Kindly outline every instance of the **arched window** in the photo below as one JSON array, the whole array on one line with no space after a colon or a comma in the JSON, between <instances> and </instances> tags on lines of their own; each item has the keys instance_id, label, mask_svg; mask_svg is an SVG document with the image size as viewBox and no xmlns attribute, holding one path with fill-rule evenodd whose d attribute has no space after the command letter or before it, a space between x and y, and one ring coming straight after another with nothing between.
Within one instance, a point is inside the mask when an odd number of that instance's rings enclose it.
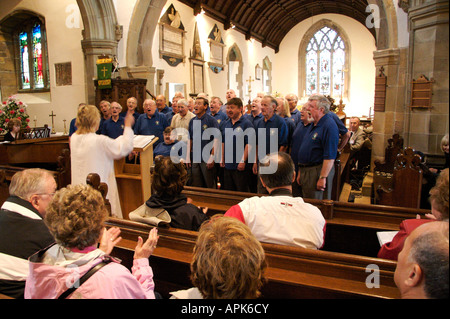
<instances>
[{"instance_id":1,"label":"arched window","mask_svg":"<svg viewBox=\"0 0 450 319\"><path fill-rule=\"evenodd\" d=\"M48 91L49 87L48 65L45 26L43 22L37 18L29 19L18 28L14 37L18 53L17 65L19 84L19 91L23 92L32 91Z\"/></svg>"},{"instance_id":2,"label":"arched window","mask_svg":"<svg viewBox=\"0 0 450 319\"><path fill-rule=\"evenodd\" d=\"M301 85L300 90L308 96L314 93L319 93L325 95L329 95L338 101L344 97L348 98L349 93L348 89L349 61L349 44L345 35L339 28L328 20L322 20L311 28L305 35L302 41L299 54L303 68Z\"/></svg>"}]
</instances>

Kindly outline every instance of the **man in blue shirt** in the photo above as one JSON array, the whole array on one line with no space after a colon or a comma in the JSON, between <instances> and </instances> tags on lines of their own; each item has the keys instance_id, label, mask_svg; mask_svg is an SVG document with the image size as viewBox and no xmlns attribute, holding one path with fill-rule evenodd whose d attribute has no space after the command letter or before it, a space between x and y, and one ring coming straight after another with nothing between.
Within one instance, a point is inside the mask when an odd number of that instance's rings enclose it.
<instances>
[{"instance_id":1,"label":"man in blue shirt","mask_svg":"<svg viewBox=\"0 0 450 319\"><path fill-rule=\"evenodd\" d=\"M286 97L285 97L289 105L290 113L291 113L291 117L294 121L296 127L301 120L301 116L300 112L297 108L298 98L296 95L291 93L291 94L286 95Z\"/></svg>"},{"instance_id":2,"label":"man in blue shirt","mask_svg":"<svg viewBox=\"0 0 450 319\"><path fill-rule=\"evenodd\" d=\"M224 168L223 189L245 192L250 192L248 177L247 163L249 151L249 143L248 138L252 139L255 145L256 137L253 125L242 115L243 105L241 98L231 98L227 104L227 112L229 119L224 124L222 128L222 156L221 167Z\"/></svg>"},{"instance_id":3,"label":"man in blue shirt","mask_svg":"<svg viewBox=\"0 0 450 319\"><path fill-rule=\"evenodd\" d=\"M115 102L111 102L111 118L107 120L103 123L101 134L108 136L111 138L115 139L120 136L123 135L124 127L124 119L120 114L122 107L119 103Z\"/></svg>"},{"instance_id":4,"label":"man in blue shirt","mask_svg":"<svg viewBox=\"0 0 450 319\"><path fill-rule=\"evenodd\" d=\"M307 131L298 151L298 162L299 170L297 178L297 182L302 188L302 193L304 198L327 199L331 199L332 185L334 174L334 164L337 154L339 139L339 132L336 124L330 113L330 103L326 96L315 94L308 99L307 108L313 119L313 123Z\"/></svg>"},{"instance_id":5,"label":"man in blue shirt","mask_svg":"<svg viewBox=\"0 0 450 319\"><path fill-rule=\"evenodd\" d=\"M262 158L268 154L281 151L285 152L288 145L288 128L285 122L285 120L275 113L277 106L277 100L271 96L267 95L261 101L261 111L264 118L259 122L255 128L256 134L256 141L257 145L256 150L256 160L253 165L253 172L255 175L259 173L258 164L259 158ZM258 177L258 193L268 193L262 185Z\"/></svg>"},{"instance_id":6,"label":"man in blue shirt","mask_svg":"<svg viewBox=\"0 0 450 319\"><path fill-rule=\"evenodd\" d=\"M166 156L170 156L172 155L177 157L176 159L178 162L181 158L182 151L182 147L177 146L178 152L177 150L176 155L171 153L177 143L185 143L181 141L178 141L174 135L172 134L173 128L169 126L164 130L164 141L156 146L154 150L154 157L158 156L159 155Z\"/></svg>"},{"instance_id":7,"label":"man in blue shirt","mask_svg":"<svg viewBox=\"0 0 450 319\"><path fill-rule=\"evenodd\" d=\"M211 98L210 107L210 112L212 116L216 119L220 127L221 125L222 127L223 123L228 119L228 115L221 111L221 107L223 104L220 98L218 97L213 97Z\"/></svg>"},{"instance_id":8,"label":"man in blue shirt","mask_svg":"<svg viewBox=\"0 0 450 319\"><path fill-rule=\"evenodd\" d=\"M257 97L252 100L251 111L251 113L247 113L243 115L244 117L250 121L255 128L257 127L257 123L264 118L261 112L261 100L263 100L259 97Z\"/></svg>"},{"instance_id":9,"label":"man in blue shirt","mask_svg":"<svg viewBox=\"0 0 450 319\"><path fill-rule=\"evenodd\" d=\"M159 143L163 141L163 134L165 127L169 126L164 115L160 114L157 110L156 102L151 99L146 99L143 104L144 114L141 114L137 122L134 127L134 135L153 135L159 139L155 142L154 147L156 147Z\"/></svg>"},{"instance_id":10,"label":"man in blue shirt","mask_svg":"<svg viewBox=\"0 0 450 319\"><path fill-rule=\"evenodd\" d=\"M166 99L164 95L158 95L156 98L156 105L159 113L164 114L168 114L172 112L172 108L167 106L166 103Z\"/></svg>"},{"instance_id":11,"label":"man in blue shirt","mask_svg":"<svg viewBox=\"0 0 450 319\"><path fill-rule=\"evenodd\" d=\"M186 163L188 167L192 167L192 178L191 185L198 187L216 188L216 178L215 159L218 155L220 146L221 137L218 122L210 115L206 113L209 104L206 98L200 97L196 99L194 109L196 116L190 120L188 129L189 135L189 139ZM207 130L213 128L216 130Z\"/></svg>"},{"instance_id":12,"label":"man in blue shirt","mask_svg":"<svg viewBox=\"0 0 450 319\"><path fill-rule=\"evenodd\" d=\"M135 122L136 123L141 113L140 114L137 110L137 100L135 97L131 97L127 99L127 108L126 110L121 112L120 115L120 116L125 117L128 111L129 112L134 116ZM133 127L134 129L134 124Z\"/></svg>"}]
</instances>

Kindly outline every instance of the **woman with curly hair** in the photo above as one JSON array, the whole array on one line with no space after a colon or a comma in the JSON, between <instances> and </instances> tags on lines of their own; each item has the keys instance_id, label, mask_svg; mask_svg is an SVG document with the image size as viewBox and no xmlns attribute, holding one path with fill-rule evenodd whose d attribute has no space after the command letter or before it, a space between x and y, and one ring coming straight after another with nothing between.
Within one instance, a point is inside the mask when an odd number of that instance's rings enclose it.
<instances>
[{"instance_id":1,"label":"woman with curly hair","mask_svg":"<svg viewBox=\"0 0 450 319\"><path fill-rule=\"evenodd\" d=\"M265 254L260 242L254 236L246 225L234 218L216 215L202 225L194 248L193 259L191 263L191 281L195 287L187 290L182 290L171 293L173 299L253 299L260 297L260 290L265 281L264 273L267 266Z\"/></svg>"},{"instance_id":2,"label":"woman with curly hair","mask_svg":"<svg viewBox=\"0 0 450 319\"><path fill-rule=\"evenodd\" d=\"M75 290L66 296L71 299L155 299L153 273L148 260L156 246L158 240L157 229L153 228L149 234L149 238L145 242L139 237L137 245L135 249L132 273L117 260L108 255L120 240L118 228L104 229L104 222L108 215L102 195L89 185L71 185L56 192L45 217L45 222L57 243L30 257L30 269L25 288L25 299L54 299L59 298L86 273L99 264L106 261L106 265L101 268Z\"/></svg>"},{"instance_id":3,"label":"woman with curly hair","mask_svg":"<svg viewBox=\"0 0 450 319\"><path fill-rule=\"evenodd\" d=\"M154 161L155 163L151 178L152 180L152 196L146 201L146 205L151 208L162 208L166 210L171 217L171 227L197 231L203 222L208 219L207 215L199 208L189 202L185 195L181 193L187 181L187 172L183 163L174 163L170 157L156 156Z\"/></svg>"}]
</instances>

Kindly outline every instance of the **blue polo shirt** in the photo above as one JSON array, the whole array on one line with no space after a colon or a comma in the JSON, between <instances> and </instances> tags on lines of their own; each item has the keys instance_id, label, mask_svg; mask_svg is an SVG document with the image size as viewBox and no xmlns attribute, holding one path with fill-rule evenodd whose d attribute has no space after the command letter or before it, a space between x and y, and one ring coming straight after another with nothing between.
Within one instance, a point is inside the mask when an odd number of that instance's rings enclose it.
<instances>
[{"instance_id":1,"label":"blue polo shirt","mask_svg":"<svg viewBox=\"0 0 450 319\"><path fill-rule=\"evenodd\" d=\"M167 104L160 113L165 114L172 113L172 108L167 106Z\"/></svg>"},{"instance_id":2,"label":"blue polo shirt","mask_svg":"<svg viewBox=\"0 0 450 319\"><path fill-rule=\"evenodd\" d=\"M219 126L228 119L228 116L223 112L219 110L215 115L210 114L217 120L217 121L219 125Z\"/></svg>"},{"instance_id":3,"label":"blue polo shirt","mask_svg":"<svg viewBox=\"0 0 450 319\"><path fill-rule=\"evenodd\" d=\"M77 128L75 124L76 120L76 118L73 118L70 123L69 132L69 136L70 136L77 131Z\"/></svg>"},{"instance_id":4,"label":"blue polo shirt","mask_svg":"<svg viewBox=\"0 0 450 319\"><path fill-rule=\"evenodd\" d=\"M341 119L337 116L337 114L331 111L327 113L335 122L337 126L339 131L339 135L343 135L347 133L348 131L348 130L345 126Z\"/></svg>"},{"instance_id":5,"label":"blue polo shirt","mask_svg":"<svg viewBox=\"0 0 450 319\"><path fill-rule=\"evenodd\" d=\"M194 157L191 156L191 162L195 163L203 162L202 153L204 147L214 140L214 136L207 136L208 134L202 135L209 128L213 128L217 129L216 133L220 133L219 125L216 119L207 113L206 113L200 118L197 116L190 120L188 130L189 134L189 138L191 141L191 152ZM205 141L202 137L206 137ZM201 161L198 160L201 159Z\"/></svg>"},{"instance_id":6,"label":"blue polo shirt","mask_svg":"<svg viewBox=\"0 0 450 319\"><path fill-rule=\"evenodd\" d=\"M182 141L175 141L175 142L171 144L167 144L164 142L160 143L155 147L154 152L154 157L158 155L166 156L170 156L171 150L175 148L176 144L177 146L177 147L182 145L178 145L179 143L186 144ZM177 153L179 159L180 157L181 159L182 151L182 147L180 147Z\"/></svg>"},{"instance_id":7,"label":"blue polo shirt","mask_svg":"<svg viewBox=\"0 0 450 319\"><path fill-rule=\"evenodd\" d=\"M298 153L298 163L307 164L318 163L322 163L323 160L336 159L339 140L339 130L334 120L328 112L319 121L316 125L312 123L306 133L304 138L301 143Z\"/></svg>"},{"instance_id":8,"label":"blue polo shirt","mask_svg":"<svg viewBox=\"0 0 450 319\"><path fill-rule=\"evenodd\" d=\"M260 138L259 133L262 128L264 132L264 137L266 142L264 152L266 155L270 153L271 146L270 141L271 136L278 134L277 138L278 145L273 149L278 151L280 146L286 146L288 143L288 127L285 122L285 120L275 113L270 119L266 122L264 118L258 122L255 128L257 139L256 137L258 148L259 148L258 153L261 153L261 148L264 146L260 142Z\"/></svg>"},{"instance_id":9,"label":"blue polo shirt","mask_svg":"<svg viewBox=\"0 0 450 319\"><path fill-rule=\"evenodd\" d=\"M295 110L289 113L291 113L291 117L293 120L296 127L301 120L301 112L296 108L297 109L293 109Z\"/></svg>"},{"instance_id":10,"label":"blue polo shirt","mask_svg":"<svg viewBox=\"0 0 450 319\"><path fill-rule=\"evenodd\" d=\"M245 146L249 143L248 137L253 135L255 141L256 141L256 137L254 128L251 122L243 116L241 116L240 119L233 124L230 118L227 120L222 128L222 142L224 145L224 149L225 169L232 170L236 170L239 163L244 153ZM243 141L243 144L238 145L238 141ZM243 146L238 148L237 150L237 146ZM247 131L245 130L250 129Z\"/></svg>"},{"instance_id":11,"label":"blue polo shirt","mask_svg":"<svg viewBox=\"0 0 450 319\"><path fill-rule=\"evenodd\" d=\"M124 127L124 119L120 114L116 123L112 118L112 117L104 122L102 128L101 134L108 136L111 138L115 139L120 136L123 135Z\"/></svg>"},{"instance_id":12,"label":"blue polo shirt","mask_svg":"<svg viewBox=\"0 0 450 319\"><path fill-rule=\"evenodd\" d=\"M308 131L309 130L312 123L310 123L305 126L303 122L299 122L299 123L295 129L292 136L291 149L291 157L295 165L297 171L298 161L298 154L301 144L305 137L305 135Z\"/></svg>"},{"instance_id":13,"label":"blue polo shirt","mask_svg":"<svg viewBox=\"0 0 450 319\"><path fill-rule=\"evenodd\" d=\"M160 139L156 142L155 141L154 147L163 141L163 134L164 130L168 125L165 116L161 114L156 110L152 118L149 118L146 113L140 115L137 122L135 123L134 130L134 135L154 135Z\"/></svg>"},{"instance_id":14,"label":"blue polo shirt","mask_svg":"<svg viewBox=\"0 0 450 319\"><path fill-rule=\"evenodd\" d=\"M250 121L255 128L257 127L257 123L261 120L263 119L263 117L262 113L254 117L252 114L253 113L247 113L243 115L246 119Z\"/></svg>"}]
</instances>

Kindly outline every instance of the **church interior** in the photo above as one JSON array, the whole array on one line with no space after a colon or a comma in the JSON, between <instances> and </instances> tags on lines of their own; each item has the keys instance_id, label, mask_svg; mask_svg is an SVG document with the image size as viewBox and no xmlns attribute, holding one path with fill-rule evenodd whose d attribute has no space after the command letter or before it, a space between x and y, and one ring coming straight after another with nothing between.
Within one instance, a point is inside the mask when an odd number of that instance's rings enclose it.
<instances>
[{"instance_id":1,"label":"church interior","mask_svg":"<svg viewBox=\"0 0 450 319\"><path fill-rule=\"evenodd\" d=\"M397 231L402 220L429 213L429 208L421 205L421 191L426 177L423 165L443 169L445 159L440 142L449 131L449 1L443 0L276 0L57 0L12 0L0 2L0 100L4 109L11 98L20 101L20 108L29 128L45 128L54 140L25 144L20 153L7 150L11 145L1 145L0 166L1 203L7 198L7 185L12 174L25 167L39 166L55 171L58 185L70 183L70 159L67 136L70 122L76 116L79 103L97 105L104 99L117 99L125 108L127 97L137 96L139 111L145 99L163 95L170 102L177 91L192 99L202 92L226 100L226 90L233 89L246 105L260 92L277 97L296 94L300 108L314 92L332 97L336 112L349 129L351 117L359 117L363 128L370 132L370 152L364 157L366 168L359 177L348 165L348 156L341 155L334 182L333 200L309 201L319 208L327 221L327 236L322 250L313 251L272 244L262 244L269 260L268 283L262 290L263 298L400 298L393 279L396 262L376 257L380 244L376 233ZM189 266L196 237L196 232L162 227L154 258L155 283L163 296L176 289L190 287ZM196 205L209 208L209 213L222 213L245 198L246 194L186 187L184 192ZM150 195L150 172L143 173L140 181L128 176L138 173L123 160L116 171L119 193L142 204ZM106 225L120 227L124 240L114 251L127 267L132 267L132 251L138 236L146 237L151 226L111 217ZM101 89L98 60L111 57L111 89ZM375 263L382 280L375 288L367 283L367 266ZM105 186L94 176L90 176L90 183L105 193ZM129 211L135 208L121 198L122 211ZM153 164L153 158L141 157L141 165ZM8 125L2 120L0 141Z\"/></svg>"}]
</instances>

